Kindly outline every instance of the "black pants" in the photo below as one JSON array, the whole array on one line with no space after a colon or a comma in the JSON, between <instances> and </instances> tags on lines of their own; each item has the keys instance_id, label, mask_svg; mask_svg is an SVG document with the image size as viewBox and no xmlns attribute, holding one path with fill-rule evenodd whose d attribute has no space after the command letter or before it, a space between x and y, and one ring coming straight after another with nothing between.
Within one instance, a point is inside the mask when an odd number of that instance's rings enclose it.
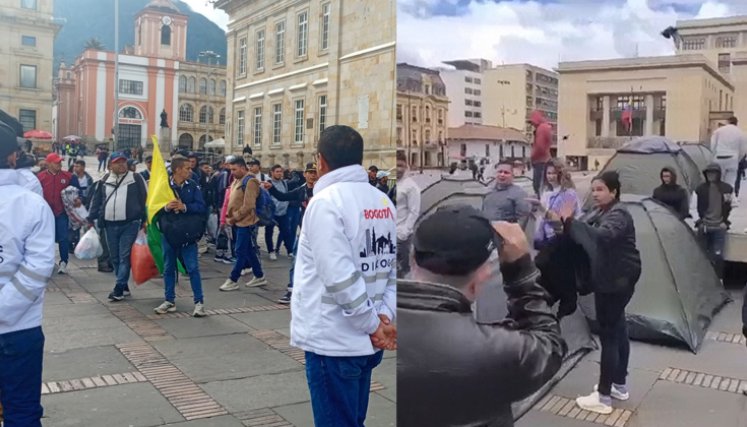
<instances>
[{"instance_id":1,"label":"black pants","mask_svg":"<svg viewBox=\"0 0 747 427\"><path fill-rule=\"evenodd\" d=\"M410 269L409 266L410 248L412 241L412 237L411 237L403 241L397 240L397 278L403 279L408 274Z\"/></svg>"},{"instance_id":2,"label":"black pants","mask_svg":"<svg viewBox=\"0 0 747 427\"><path fill-rule=\"evenodd\" d=\"M625 316L625 309L633 294L632 286L628 291L617 293L594 293L596 314L600 329L601 352L600 375L598 386L598 393L609 397L612 384L624 385L626 381L630 350L630 346Z\"/></svg>"}]
</instances>

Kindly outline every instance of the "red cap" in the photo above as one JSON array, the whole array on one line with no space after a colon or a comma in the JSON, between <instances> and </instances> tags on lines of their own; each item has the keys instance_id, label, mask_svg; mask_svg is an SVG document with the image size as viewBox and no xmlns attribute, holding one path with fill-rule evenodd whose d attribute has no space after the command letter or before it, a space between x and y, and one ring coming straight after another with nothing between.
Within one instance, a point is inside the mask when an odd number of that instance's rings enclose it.
<instances>
[{"instance_id":1,"label":"red cap","mask_svg":"<svg viewBox=\"0 0 747 427\"><path fill-rule=\"evenodd\" d=\"M63 159L62 157L55 153L50 153L46 158L46 162L49 163L62 163Z\"/></svg>"}]
</instances>

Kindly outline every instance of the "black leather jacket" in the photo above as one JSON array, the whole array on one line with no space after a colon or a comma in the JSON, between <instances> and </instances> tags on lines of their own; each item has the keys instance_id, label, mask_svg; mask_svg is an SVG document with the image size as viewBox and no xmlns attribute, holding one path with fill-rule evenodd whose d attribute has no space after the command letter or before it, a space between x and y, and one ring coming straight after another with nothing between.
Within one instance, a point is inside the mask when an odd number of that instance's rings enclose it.
<instances>
[{"instance_id":1,"label":"black leather jacket","mask_svg":"<svg viewBox=\"0 0 747 427\"><path fill-rule=\"evenodd\" d=\"M558 322L547 302L549 295L537 282L539 275L529 255L502 268L509 314L504 321L492 325L477 324L469 302L459 290L447 285L398 280L398 341L401 345L397 357L398 409L397 425L401 427L420 426L438 427L455 426L482 426L509 427L514 426L510 403L523 399L538 389L558 371L568 347L561 337Z\"/></svg>"}]
</instances>

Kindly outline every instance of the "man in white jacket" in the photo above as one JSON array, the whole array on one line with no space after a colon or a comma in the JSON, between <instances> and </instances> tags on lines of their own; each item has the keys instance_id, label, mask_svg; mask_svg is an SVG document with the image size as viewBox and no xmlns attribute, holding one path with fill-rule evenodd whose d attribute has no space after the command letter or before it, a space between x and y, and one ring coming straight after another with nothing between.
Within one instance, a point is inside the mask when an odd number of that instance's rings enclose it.
<instances>
[{"instance_id":1,"label":"man in white jacket","mask_svg":"<svg viewBox=\"0 0 747 427\"><path fill-rule=\"evenodd\" d=\"M55 265L54 218L51 209L42 196L22 186L23 180L15 169L17 142L15 132L8 126L0 121L0 193L3 197L3 202L0 206L0 401L4 410L5 426L40 427L43 410L41 404L41 390L44 337L41 326L45 287Z\"/></svg>"},{"instance_id":2,"label":"man in white jacket","mask_svg":"<svg viewBox=\"0 0 747 427\"><path fill-rule=\"evenodd\" d=\"M728 124L720 127L712 133L711 142L711 150L714 156L713 161L719 164L723 172L722 181L732 186L734 186L738 177L739 162L747 155L747 135L737 126L738 122L737 118L732 116L728 120ZM736 203L736 198L733 202Z\"/></svg>"},{"instance_id":3,"label":"man in white jacket","mask_svg":"<svg viewBox=\"0 0 747 427\"><path fill-rule=\"evenodd\" d=\"M368 175L362 166L363 140L359 133L347 126L332 126L324 129L318 144L318 170L320 178L314 186L314 195L306 211L299 240L294 281L294 295L291 301L291 345L306 351L306 371L316 426L363 426L366 417L372 371L382 360L382 349L396 349L396 328L393 324L396 308L396 210L389 198L368 183Z\"/></svg>"},{"instance_id":4,"label":"man in white jacket","mask_svg":"<svg viewBox=\"0 0 747 427\"><path fill-rule=\"evenodd\" d=\"M415 225L420 214L421 196L421 190L414 181L407 174L409 171L409 167L405 153L398 150L397 155L397 207L397 271L398 277L403 278L409 273L409 260L410 248L412 243L411 239L414 232Z\"/></svg>"}]
</instances>

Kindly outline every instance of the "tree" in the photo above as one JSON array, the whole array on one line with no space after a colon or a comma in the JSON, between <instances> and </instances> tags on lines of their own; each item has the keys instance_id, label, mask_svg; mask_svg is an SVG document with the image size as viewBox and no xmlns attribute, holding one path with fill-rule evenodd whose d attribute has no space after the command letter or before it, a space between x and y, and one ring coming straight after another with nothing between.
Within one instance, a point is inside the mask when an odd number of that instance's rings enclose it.
<instances>
[{"instance_id":1,"label":"tree","mask_svg":"<svg viewBox=\"0 0 747 427\"><path fill-rule=\"evenodd\" d=\"M104 46L102 42L97 38L96 37L92 37L86 41L84 47L86 48L84 49L104 50Z\"/></svg>"}]
</instances>

